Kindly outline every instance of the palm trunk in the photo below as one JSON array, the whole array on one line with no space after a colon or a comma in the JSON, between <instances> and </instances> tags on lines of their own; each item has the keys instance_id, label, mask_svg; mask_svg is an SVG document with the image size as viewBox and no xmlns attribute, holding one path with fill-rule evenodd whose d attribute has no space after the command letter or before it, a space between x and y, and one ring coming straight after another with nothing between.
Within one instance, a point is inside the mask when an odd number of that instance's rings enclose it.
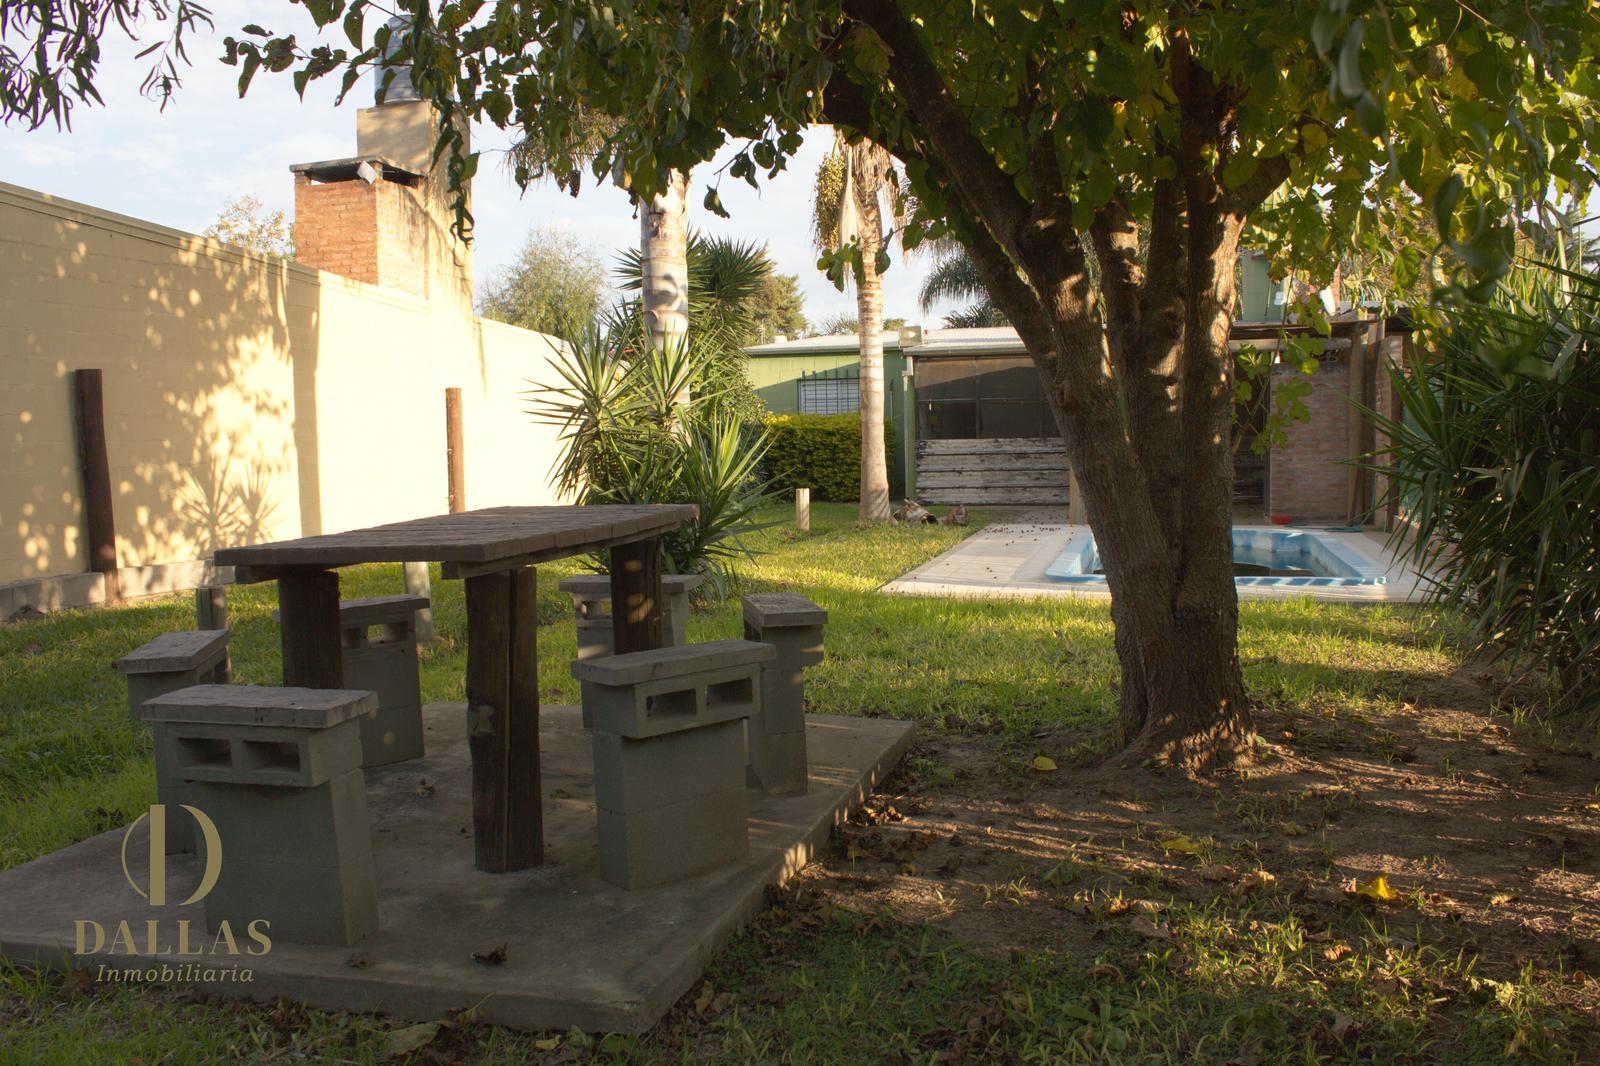
<instances>
[{"instance_id":1,"label":"palm trunk","mask_svg":"<svg viewBox=\"0 0 1600 1066\"><path fill-rule=\"evenodd\" d=\"M663 190L640 207L641 300L645 326L653 347L660 350L682 343L688 328L688 292L686 203L689 176L675 171L670 174Z\"/></svg>"},{"instance_id":2,"label":"palm trunk","mask_svg":"<svg viewBox=\"0 0 1600 1066\"><path fill-rule=\"evenodd\" d=\"M883 314L883 292L875 261L883 238L876 191L863 198L858 191L867 183L857 183L858 201L861 218L860 236L862 267L857 276L858 332L860 360L859 389L861 428L861 453L859 519L870 522L889 521L892 517L889 492L885 435L885 391L882 320Z\"/></svg>"}]
</instances>

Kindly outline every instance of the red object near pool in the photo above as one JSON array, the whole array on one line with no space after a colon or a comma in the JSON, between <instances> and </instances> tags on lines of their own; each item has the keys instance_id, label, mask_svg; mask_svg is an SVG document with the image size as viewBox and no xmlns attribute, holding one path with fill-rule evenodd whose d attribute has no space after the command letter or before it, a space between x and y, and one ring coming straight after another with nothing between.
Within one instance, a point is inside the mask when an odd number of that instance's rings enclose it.
<instances>
[{"instance_id":1,"label":"red object near pool","mask_svg":"<svg viewBox=\"0 0 1600 1066\"><path fill-rule=\"evenodd\" d=\"M1288 525L1292 520L1292 516L1286 515L1270 515L1270 521L1276 525Z\"/></svg>"}]
</instances>

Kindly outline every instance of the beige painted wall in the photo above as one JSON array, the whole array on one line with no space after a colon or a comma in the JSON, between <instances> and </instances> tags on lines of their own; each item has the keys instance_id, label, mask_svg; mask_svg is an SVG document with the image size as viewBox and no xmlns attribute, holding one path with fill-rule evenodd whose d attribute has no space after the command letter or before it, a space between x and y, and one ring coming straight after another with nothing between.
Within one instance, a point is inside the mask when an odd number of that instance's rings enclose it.
<instances>
[{"instance_id":1,"label":"beige painted wall","mask_svg":"<svg viewBox=\"0 0 1600 1066\"><path fill-rule=\"evenodd\" d=\"M0 183L0 560L0 582L83 570L80 497L70 399L70 370L102 368L119 559L125 567L192 559L225 545L327 532L441 512L446 508L444 388L463 389L469 506L555 502L548 480L556 449L553 430L529 423L520 393L529 378L549 381L548 363L557 342L538 334L475 319L454 299L428 300L291 264L245 255L210 240Z\"/></svg>"}]
</instances>

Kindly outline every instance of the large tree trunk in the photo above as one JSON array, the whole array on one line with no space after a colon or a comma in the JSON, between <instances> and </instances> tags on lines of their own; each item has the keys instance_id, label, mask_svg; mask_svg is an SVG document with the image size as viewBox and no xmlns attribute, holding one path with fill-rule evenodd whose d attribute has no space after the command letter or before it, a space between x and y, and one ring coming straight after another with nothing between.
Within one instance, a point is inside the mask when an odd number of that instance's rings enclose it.
<instances>
[{"instance_id":1,"label":"large tree trunk","mask_svg":"<svg viewBox=\"0 0 1600 1066\"><path fill-rule=\"evenodd\" d=\"M876 182L858 179L854 184L859 214L862 266L857 276L861 447L859 518L863 521L889 521L892 517L889 492L885 435L885 391L882 320L883 314L883 294L876 259L882 243L882 222Z\"/></svg>"},{"instance_id":2,"label":"large tree trunk","mask_svg":"<svg viewBox=\"0 0 1600 1066\"><path fill-rule=\"evenodd\" d=\"M1192 218L1188 246L1177 249L1186 267L1156 286L1176 285L1181 316L1169 314L1174 292L1148 290L1143 315L1110 299L1100 308L1088 283L1086 263L1076 240L1034 249L1042 265L1023 284L999 247L980 233L971 248L997 302L1015 323L1037 366L1065 440L1106 573L1122 676L1118 732L1129 754L1200 770L1230 762L1243 751L1250 729L1249 709L1236 652L1236 602L1231 560L1231 454L1228 435L1215 430L1220 418L1231 417L1232 363L1227 346L1237 229L1224 226L1194 231ZM1139 386L1129 379L1129 364L1143 359Z\"/></svg>"},{"instance_id":3,"label":"large tree trunk","mask_svg":"<svg viewBox=\"0 0 1600 1066\"><path fill-rule=\"evenodd\" d=\"M682 343L688 328L688 282L686 205L689 176L675 171L670 173L663 191L640 205L641 303L645 324L652 346L659 350Z\"/></svg>"},{"instance_id":4,"label":"large tree trunk","mask_svg":"<svg viewBox=\"0 0 1600 1066\"><path fill-rule=\"evenodd\" d=\"M1174 176L1151 187L1148 254L1139 255L1139 231L1124 191L1092 204L1074 203L1072 175L1063 171L1054 125L1061 116L1039 109L1029 84L1050 74L1030 64L1016 103L1027 130L1019 160L1027 191L976 134L974 116L958 105L919 28L894 4L845 0L845 11L884 39L894 93L906 102L912 121L890 149L920 158L995 302L1013 323L1034 361L1062 432L1107 576L1123 682L1119 728L1127 753L1203 770L1248 752L1250 712L1238 660L1231 540L1233 360L1228 345L1238 237L1248 214L1289 177L1291 152L1256 160L1253 172L1230 188L1224 186L1241 87L1217 84L1192 55L1181 25L1168 32L1166 55L1181 127L1154 145ZM874 127L873 99L846 80L826 101L835 122L860 131ZM1075 219L1084 206L1093 208L1090 230L1104 292L1095 291Z\"/></svg>"}]
</instances>

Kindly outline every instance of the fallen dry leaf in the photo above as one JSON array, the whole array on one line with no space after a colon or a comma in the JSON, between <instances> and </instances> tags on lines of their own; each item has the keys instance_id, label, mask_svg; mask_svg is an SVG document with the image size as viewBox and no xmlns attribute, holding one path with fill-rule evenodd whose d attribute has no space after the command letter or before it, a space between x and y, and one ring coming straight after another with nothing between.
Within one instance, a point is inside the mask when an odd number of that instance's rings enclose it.
<instances>
[{"instance_id":1,"label":"fallen dry leaf","mask_svg":"<svg viewBox=\"0 0 1600 1066\"><path fill-rule=\"evenodd\" d=\"M1277 877L1262 868L1242 877L1229 889L1232 895L1241 896L1257 889L1269 887L1277 882Z\"/></svg>"},{"instance_id":2,"label":"fallen dry leaf","mask_svg":"<svg viewBox=\"0 0 1600 1066\"><path fill-rule=\"evenodd\" d=\"M1158 841L1159 846L1165 851L1194 855L1200 854L1205 849L1205 842L1196 840L1184 834L1174 834Z\"/></svg>"},{"instance_id":3,"label":"fallen dry leaf","mask_svg":"<svg viewBox=\"0 0 1600 1066\"><path fill-rule=\"evenodd\" d=\"M1323 955L1326 960L1331 961L1337 961L1348 955L1352 950L1349 945L1342 943L1335 943L1324 949Z\"/></svg>"},{"instance_id":4,"label":"fallen dry leaf","mask_svg":"<svg viewBox=\"0 0 1600 1066\"><path fill-rule=\"evenodd\" d=\"M380 1044L380 1053L387 1058L398 1058L412 1053L431 1043L439 1033L440 1022L425 1022L386 1032Z\"/></svg>"},{"instance_id":5,"label":"fallen dry leaf","mask_svg":"<svg viewBox=\"0 0 1600 1066\"><path fill-rule=\"evenodd\" d=\"M1315 902L1330 903L1342 903L1345 898L1345 891L1338 886L1322 885L1312 885L1305 888L1304 893L1307 898Z\"/></svg>"},{"instance_id":6,"label":"fallen dry leaf","mask_svg":"<svg viewBox=\"0 0 1600 1066\"><path fill-rule=\"evenodd\" d=\"M547 1038L534 1040L534 1044L535 1048L545 1051L552 1051L559 1047L561 1043L561 1036L555 1036Z\"/></svg>"},{"instance_id":7,"label":"fallen dry leaf","mask_svg":"<svg viewBox=\"0 0 1600 1066\"><path fill-rule=\"evenodd\" d=\"M1354 892L1359 895L1380 901L1390 901L1400 898L1400 894L1391 887L1387 881L1386 876L1381 874L1369 881L1364 883L1358 882Z\"/></svg>"},{"instance_id":8,"label":"fallen dry leaf","mask_svg":"<svg viewBox=\"0 0 1600 1066\"><path fill-rule=\"evenodd\" d=\"M503 942L498 945L484 950L473 952L471 956L474 961L487 966L497 966L503 964L507 958L508 944Z\"/></svg>"},{"instance_id":9,"label":"fallen dry leaf","mask_svg":"<svg viewBox=\"0 0 1600 1066\"><path fill-rule=\"evenodd\" d=\"M1086 976L1093 978L1108 978L1120 982L1125 981L1125 976L1118 966L1108 963L1100 963L1089 968L1086 972Z\"/></svg>"},{"instance_id":10,"label":"fallen dry leaf","mask_svg":"<svg viewBox=\"0 0 1600 1066\"><path fill-rule=\"evenodd\" d=\"M1129 927L1136 933L1147 938L1156 939L1171 939L1173 935L1169 929L1142 915L1136 915L1129 923Z\"/></svg>"},{"instance_id":11,"label":"fallen dry leaf","mask_svg":"<svg viewBox=\"0 0 1600 1066\"><path fill-rule=\"evenodd\" d=\"M1350 1032L1357 1027L1356 1020L1351 1016L1337 1012L1329 1028L1331 1035L1342 1043L1346 1034Z\"/></svg>"},{"instance_id":12,"label":"fallen dry leaf","mask_svg":"<svg viewBox=\"0 0 1600 1066\"><path fill-rule=\"evenodd\" d=\"M72 971L65 976L60 987L60 993L64 996L72 997L80 995L91 989L94 983L93 974L87 969L78 969Z\"/></svg>"},{"instance_id":13,"label":"fallen dry leaf","mask_svg":"<svg viewBox=\"0 0 1600 1066\"><path fill-rule=\"evenodd\" d=\"M715 998L715 993L710 982L703 982L694 1004L694 1011L698 1014L704 1014L711 1006Z\"/></svg>"},{"instance_id":14,"label":"fallen dry leaf","mask_svg":"<svg viewBox=\"0 0 1600 1066\"><path fill-rule=\"evenodd\" d=\"M1201 867L1196 871L1202 880L1210 882L1228 882L1234 880L1236 873L1231 867L1221 864L1210 864Z\"/></svg>"},{"instance_id":15,"label":"fallen dry leaf","mask_svg":"<svg viewBox=\"0 0 1600 1066\"><path fill-rule=\"evenodd\" d=\"M1511 903L1517 898L1514 894L1507 892L1501 892L1491 896L1489 902L1491 906L1502 906Z\"/></svg>"},{"instance_id":16,"label":"fallen dry leaf","mask_svg":"<svg viewBox=\"0 0 1600 1066\"><path fill-rule=\"evenodd\" d=\"M1057 764L1047 756L1039 755L1032 760L1031 767L1034 770L1040 772L1053 772L1058 769Z\"/></svg>"}]
</instances>

